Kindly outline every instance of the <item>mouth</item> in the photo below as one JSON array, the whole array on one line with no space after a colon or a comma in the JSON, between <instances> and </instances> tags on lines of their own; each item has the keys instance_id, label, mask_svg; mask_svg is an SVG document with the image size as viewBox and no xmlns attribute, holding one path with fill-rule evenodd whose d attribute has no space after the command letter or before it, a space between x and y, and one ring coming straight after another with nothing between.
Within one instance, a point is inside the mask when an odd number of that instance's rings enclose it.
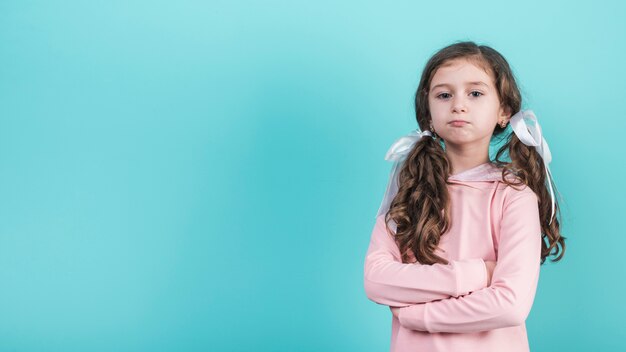
<instances>
[{"instance_id":1,"label":"mouth","mask_svg":"<svg viewBox=\"0 0 626 352\"><path fill-rule=\"evenodd\" d=\"M454 120L448 123L453 126L463 126L467 124L469 124L470 123L464 120Z\"/></svg>"}]
</instances>

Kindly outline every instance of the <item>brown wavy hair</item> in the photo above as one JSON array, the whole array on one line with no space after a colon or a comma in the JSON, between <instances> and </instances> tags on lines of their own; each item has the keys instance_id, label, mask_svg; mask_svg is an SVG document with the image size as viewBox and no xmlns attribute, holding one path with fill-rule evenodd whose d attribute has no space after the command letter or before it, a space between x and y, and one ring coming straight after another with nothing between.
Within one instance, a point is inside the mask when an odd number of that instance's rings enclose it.
<instances>
[{"instance_id":1,"label":"brown wavy hair","mask_svg":"<svg viewBox=\"0 0 626 352\"><path fill-rule=\"evenodd\" d=\"M435 133L433 138L429 137L420 139L411 150L401 168L398 181L399 189L385 216L386 228L392 233L389 223L393 220L396 226L395 239L402 255L402 262L406 263L410 262L409 249L418 263L431 264L437 263L448 264L447 260L434 253L440 241L441 236L450 228L450 199L447 187L451 169L451 164L444 151L443 141ZM538 197L540 219L542 234L541 265L545 262L546 257L550 255L558 256L552 262L560 261L565 251L565 238L560 233L560 209L555 198L555 216L549 225L552 210L551 199L546 181L549 176L545 170L543 160L534 147L523 144L514 133L503 133L507 130L496 124L492 138L506 139L506 143L497 151L493 164L502 169L502 181L512 187L526 185L532 189ZM422 131L428 130L431 122L428 100L428 91L433 77L438 68L451 60L464 59L486 70L494 80L500 103L508 111L514 113L520 111L522 99L519 89L509 64L500 53L486 45L478 45L471 41L455 42L443 48L434 54L425 65L415 96L415 110L417 122ZM499 160L506 152L511 162ZM509 182L507 175L514 175L515 182Z\"/></svg>"}]
</instances>

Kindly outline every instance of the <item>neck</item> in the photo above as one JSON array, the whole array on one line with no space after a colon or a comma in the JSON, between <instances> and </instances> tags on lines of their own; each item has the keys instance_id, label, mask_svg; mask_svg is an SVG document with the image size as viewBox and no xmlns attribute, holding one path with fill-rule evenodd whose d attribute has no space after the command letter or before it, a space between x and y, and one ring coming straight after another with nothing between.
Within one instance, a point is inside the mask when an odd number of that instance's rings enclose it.
<instances>
[{"instance_id":1,"label":"neck","mask_svg":"<svg viewBox=\"0 0 626 352\"><path fill-rule=\"evenodd\" d=\"M451 164L451 175L455 175L490 161L489 158L488 151L489 145L483 146L465 146L462 148L450 144L446 144L445 152Z\"/></svg>"}]
</instances>

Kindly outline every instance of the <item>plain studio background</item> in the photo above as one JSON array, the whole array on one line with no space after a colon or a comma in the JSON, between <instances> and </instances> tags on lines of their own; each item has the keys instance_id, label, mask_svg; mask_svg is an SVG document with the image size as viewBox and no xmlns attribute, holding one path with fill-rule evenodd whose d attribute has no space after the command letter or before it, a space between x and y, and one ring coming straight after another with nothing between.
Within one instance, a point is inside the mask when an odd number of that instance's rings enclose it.
<instances>
[{"instance_id":1,"label":"plain studio background","mask_svg":"<svg viewBox=\"0 0 626 352\"><path fill-rule=\"evenodd\" d=\"M621 1L434 2L292 1L233 2L221 1L1 1L0 9L0 351L386 351L389 347L391 312L365 298L362 279L364 255L392 164L383 160L390 143L416 127L411 101L425 62L437 49L461 39L492 46L507 58L519 80L525 107L535 111L553 154L552 172L562 197L563 233L569 240L564 261L542 267L538 291L527 324L532 351L617 351L626 346L617 336L623 331L624 251L624 165L626 25L623 19L626 7Z\"/></svg>"}]
</instances>

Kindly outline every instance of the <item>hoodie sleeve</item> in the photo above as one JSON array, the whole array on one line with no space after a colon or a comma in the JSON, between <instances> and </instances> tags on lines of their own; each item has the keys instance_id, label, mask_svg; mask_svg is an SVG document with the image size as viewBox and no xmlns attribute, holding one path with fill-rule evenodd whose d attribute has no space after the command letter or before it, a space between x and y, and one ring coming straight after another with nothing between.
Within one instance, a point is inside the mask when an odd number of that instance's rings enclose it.
<instances>
[{"instance_id":1,"label":"hoodie sleeve","mask_svg":"<svg viewBox=\"0 0 626 352\"><path fill-rule=\"evenodd\" d=\"M405 328L433 333L445 332L454 333L463 333L484 331L524 324L532 306L539 278L541 250L541 230L538 206L538 198L530 188L526 187L524 190L515 192L505 202L501 224L497 263L493 273L491 285L459 298L453 298L400 308L398 314L399 323Z\"/></svg>"},{"instance_id":2,"label":"hoodie sleeve","mask_svg":"<svg viewBox=\"0 0 626 352\"><path fill-rule=\"evenodd\" d=\"M383 215L378 216L371 236L370 243L366 256L364 268L364 286L367 297L378 304L393 306L403 306L460 296L487 286L488 274L482 258L452 261L447 265L441 264L425 265L417 263L402 263L399 249L392 235L387 232Z\"/></svg>"}]
</instances>

